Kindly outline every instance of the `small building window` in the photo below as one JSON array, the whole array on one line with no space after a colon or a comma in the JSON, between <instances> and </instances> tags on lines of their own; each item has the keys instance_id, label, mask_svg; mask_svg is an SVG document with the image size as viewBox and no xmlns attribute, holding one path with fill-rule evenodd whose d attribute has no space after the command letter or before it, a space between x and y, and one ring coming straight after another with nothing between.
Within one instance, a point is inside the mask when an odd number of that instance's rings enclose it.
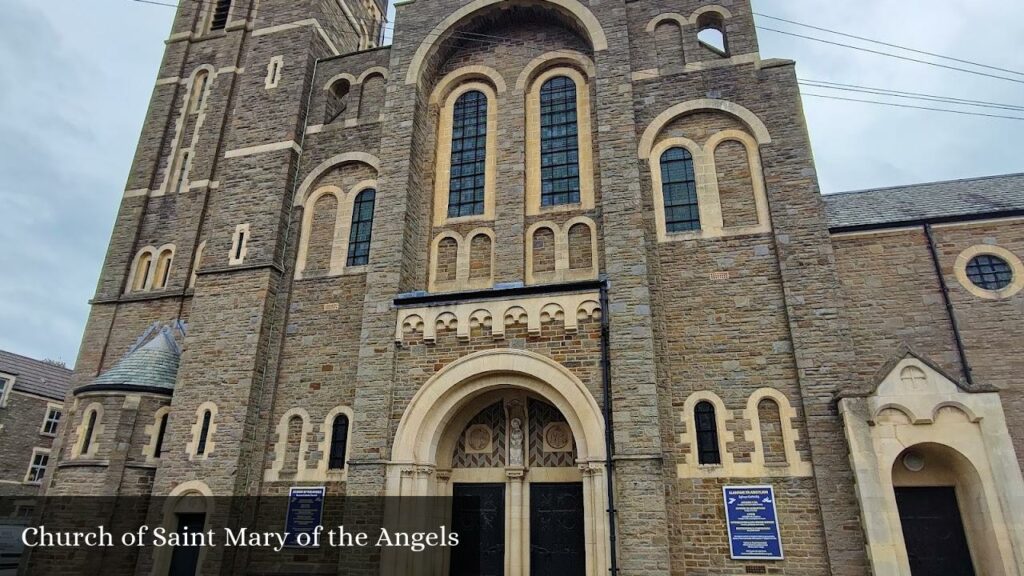
<instances>
[{"instance_id":1,"label":"small building window","mask_svg":"<svg viewBox=\"0 0 1024 576\"><path fill-rule=\"evenodd\" d=\"M62 414L61 410L57 407L51 406L48 409L42 428L42 433L48 435L55 435L57 431Z\"/></svg>"},{"instance_id":2,"label":"small building window","mask_svg":"<svg viewBox=\"0 0 1024 576\"><path fill-rule=\"evenodd\" d=\"M540 90L541 206L551 206L580 203L579 141L578 136L576 84L567 76L557 76L545 81Z\"/></svg>"},{"instance_id":3,"label":"small building window","mask_svg":"<svg viewBox=\"0 0 1024 576\"><path fill-rule=\"evenodd\" d=\"M375 202L375 189L365 189L357 195L353 205L347 260L347 266L357 266L366 265L368 261L372 231L374 206Z\"/></svg>"},{"instance_id":4,"label":"small building window","mask_svg":"<svg viewBox=\"0 0 1024 576\"><path fill-rule=\"evenodd\" d=\"M487 125L487 97L479 90L472 90L461 95L454 104L453 113L448 214L452 218L484 214Z\"/></svg>"},{"instance_id":5,"label":"small building window","mask_svg":"<svg viewBox=\"0 0 1024 576\"><path fill-rule=\"evenodd\" d=\"M34 451L26 479L27 483L39 483L42 481L47 465L48 465L49 453L42 451Z\"/></svg>"},{"instance_id":6,"label":"small building window","mask_svg":"<svg viewBox=\"0 0 1024 576\"><path fill-rule=\"evenodd\" d=\"M1001 290L1009 286L1013 279L1013 270L1007 261L997 256L989 254L983 254L974 257L968 263L966 267L967 276L974 285L985 290L996 291Z\"/></svg>"},{"instance_id":7,"label":"small building window","mask_svg":"<svg viewBox=\"0 0 1024 576\"><path fill-rule=\"evenodd\" d=\"M96 410L89 412L88 421L80 453L82 455L88 455L94 440L95 427L98 419L98 414Z\"/></svg>"},{"instance_id":8,"label":"small building window","mask_svg":"<svg viewBox=\"0 0 1024 576\"><path fill-rule=\"evenodd\" d=\"M332 426L332 432L329 457L328 468L334 470L340 470L345 468L349 425L349 420L346 415L341 414L335 417Z\"/></svg>"},{"instance_id":9,"label":"small building window","mask_svg":"<svg viewBox=\"0 0 1024 576\"><path fill-rule=\"evenodd\" d=\"M161 418L159 424L156 441L154 448L153 457L156 458L160 458L162 454L162 446L164 441L169 415L165 413Z\"/></svg>"},{"instance_id":10,"label":"small building window","mask_svg":"<svg viewBox=\"0 0 1024 576\"><path fill-rule=\"evenodd\" d=\"M701 227L693 158L689 151L680 147L672 147L663 153L660 160L666 229L670 232L700 231Z\"/></svg>"},{"instance_id":11,"label":"small building window","mask_svg":"<svg viewBox=\"0 0 1024 576\"><path fill-rule=\"evenodd\" d=\"M694 414L697 443L698 462L702 465L716 465L721 464L721 458L718 438L716 417L714 407L710 402L702 401L695 406Z\"/></svg>"},{"instance_id":12,"label":"small building window","mask_svg":"<svg viewBox=\"0 0 1024 576\"><path fill-rule=\"evenodd\" d=\"M3 407L6 403L6 398L7 392L10 387L10 379L4 376L0 376L0 407Z\"/></svg>"},{"instance_id":13,"label":"small building window","mask_svg":"<svg viewBox=\"0 0 1024 576\"><path fill-rule=\"evenodd\" d=\"M196 454L200 456L206 454L207 443L212 416L211 410L206 410L203 414L202 423L197 446L196 450Z\"/></svg>"},{"instance_id":14,"label":"small building window","mask_svg":"<svg viewBox=\"0 0 1024 576\"><path fill-rule=\"evenodd\" d=\"M232 0L217 0L213 6L213 10L210 22L210 31L222 30L225 28L229 17Z\"/></svg>"}]
</instances>

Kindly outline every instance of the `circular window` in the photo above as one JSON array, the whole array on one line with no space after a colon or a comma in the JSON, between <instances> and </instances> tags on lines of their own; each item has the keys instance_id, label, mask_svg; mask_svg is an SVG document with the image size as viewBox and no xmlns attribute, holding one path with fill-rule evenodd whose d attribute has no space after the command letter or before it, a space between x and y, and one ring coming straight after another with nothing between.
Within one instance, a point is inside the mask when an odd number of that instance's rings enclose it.
<instances>
[{"instance_id":1,"label":"circular window","mask_svg":"<svg viewBox=\"0 0 1024 576\"><path fill-rule=\"evenodd\" d=\"M1013 271L1009 263L1002 258L991 254L982 254L971 259L966 266L966 272L969 279L976 286L983 289L993 291L1001 290L1009 286L1013 279Z\"/></svg>"}]
</instances>

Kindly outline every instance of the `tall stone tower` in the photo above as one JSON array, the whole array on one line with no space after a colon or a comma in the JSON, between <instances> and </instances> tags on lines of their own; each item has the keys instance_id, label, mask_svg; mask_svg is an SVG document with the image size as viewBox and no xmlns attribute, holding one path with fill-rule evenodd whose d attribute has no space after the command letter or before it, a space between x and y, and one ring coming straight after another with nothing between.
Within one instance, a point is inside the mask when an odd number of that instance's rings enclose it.
<instances>
[{"instance_id":1,"label":"tall stone tower","mask_svg":"<svg viewBox=\"0 0 1024 576\"><path fill-rule=\"evenodd\" d=\"M861 381L876 368L858 365L791 61L760 59L749 1L409 0L397 3L393 45L377 48L385 7L374 0L183 0L176 16L98 286L45 486L51 495L152 495L171 499L149 518L173 528L205 526L211 512L174 500L187 497L287 495L292 487L324 487L327 500L344 496L452 496L452 526L473 527L478 554L437 557L437 564L398 556L384 560L383 573L580 575L763 574L860 576L888 564L890 534L869 556L861 516L884 517L876 504L858 502L851 460L872 451L850 449L846 438L870 438L867 420L841 419L839 406L868 405ZM245 571L269 574L308 560L300 549L267 556L214 551L195 557L140 553L134 573ZM723 488L773 489L781 539L745 549L730 537ZM929 363L912 382L954 383ZM336 557L319 563L314 573L348 573Z\"/></svg>"}]
</instances>

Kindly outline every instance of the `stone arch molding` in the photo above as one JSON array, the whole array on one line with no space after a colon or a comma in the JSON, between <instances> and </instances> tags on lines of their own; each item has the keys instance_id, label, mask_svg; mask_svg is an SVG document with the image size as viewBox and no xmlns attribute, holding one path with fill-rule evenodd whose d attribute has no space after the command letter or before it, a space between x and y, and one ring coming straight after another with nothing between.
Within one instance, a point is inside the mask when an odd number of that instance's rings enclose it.
<instances>
[{"instance_id":1,"label":"stone arch molding","mask_svg":"<svg viewBox=\"0 0 1024 576\"><path fill-rule=\"evenodd\" d=\"M1019 576L1024 565L1024 525L1018 520L1024 516L1024 483L998 393L989 389L971 392L962 388L927 361L909 353L894 364L871 391L851 393L838 399L845 430L869 555L874 573L910 576L910 568L894 493L894 467L908 447L931 445L958 455L978 474L968 482L977 497L971 498L972 506L980 507L984 526L965 525L969 532L984 533L989 545L984 551L985 573ZM972 548L978 546L979 538L969 537ZM907 368L913 368L913 378L903 376Z\"/></svg>"},{"instance_id":2,"label":"stone arch molding","mask_svg":"<svg viewBox=\"0 0 1024 576\"><path fill-rule=\"evenodd\" d=\"M529 227L525 236L525 256L526 284L532 284L543 282L559 282L597 278L599 273L597 230L596 223L583 215L571 219L560 225L551 220L547 220L535 223ZM534 234L544 227L552 231L554 237L555 269L548 272L534 272L535 249L533 243ZM571 229L578 224L586 226L589 233L589 251L591 263L590 268L570 268L570 241L569 234Z\"/></svg>"},{"instance_id":3,"label":"stone arch molding","mask_svg":"<svg viewBox=\"0 0 1024 576\"><path fill-rule=\"evenodd\" d=\"M442 44L448 33L477 12L507 1L508 0L474 0L452 13L426 34L413 56L405 80L406 85L416 84L419 80L427 59L436 47ZM594 51L606 50L608 45L606 35L597 18L586 6L576 0L540 0L538 4L551 8L573 19L586 33Z\"/></svg>"},{"instance_id":4,"label":"stone arch molding","mask_svg":"<svg viewBox=\"0 0 1024 576\"><path fill-rule=\"evenodd\" d=\"M668 123L681 116L700 111L717 110L734 116L744 123L750 130L758 145L770 144L772 140L766 125L750 110L738 104L724 100L712 99L699 99L681 103L673 106L660 113L647 127L642 134L639 146L638 153L640 159L648 159L651 155L656 138Z\"/></svg>"},{"instance_id":5,"label":"stone arch molding","mask_svg":"<svg viewBox=\"0 0 1024 576\"><path fill-rule=\"evenodd\" d=\"M491 350L471 354L452 363L430 378L416 394L405 411L395 435L392 465L434 465L437 460L437 448L448 424L469 402L487 392L505 388L521 388L536 394L557 408L566 418L577 444L579 461L600 463L605 460L604 426L600 408L586 386L570 371L556 362L539 354L522 350Z\"/></svg>"},{"instance_id":6,"label":"stone arch molding","mask_svg":"<svg viewBox=\"0 0 1024 576\"><path fill-rule=\"evenodd\" d=\"M473 289L490 288L493 284L493 278L495 267L495 235L492 229L485 227L479 227L470 231L464 236L455 231L450 230L439 233L431 243L430 264L428 283L428 289L432 292L445 290L450 291L462 289ZM457 247L456 276L454 280L443 281L438 279L439 253L440 245L443 240L449 238L455 241ZM472 242L478 236L483 236L487 238L489 243L489 254L485 257L489 263L490 273L485 277L475 279L471 277L471 266L473 257Z\"/></svg>"},{"instance_id":7,"label":"stone arch molding","mask_svg":"<svg viewBox=\"0 0 1024 576\"><path fill-rule=\"evenodd\" d=\"M466 414L482 408L492 393L511 390L529 393L546 401L561 413L570 428L577 450L577 459L583 482L585 553L586 574L602 574L607 572L609 563L606 484L604 424L599 406L584 384L568 369L549 358L525 350L491 350L474 353L453 362L429 379L416 394L405 411L396 431L391 460L388 464L386 496L447 496L451 494L451 473L438 472L439 452L451 448L451 431L461 432L467 422ZM381 561L389 573L410 573L412 567L432 560L388 548ZM509 508L524 507L521 486L523 468L506 468L511 483ZM408 498L389 498L385 510L385 517L401 519ZM513 523L512 534L523 529L515 525L519 516L513 515L505 520ZM516 563L517 553L506 548L506 561Z\"/></svg>"}]
</instances>

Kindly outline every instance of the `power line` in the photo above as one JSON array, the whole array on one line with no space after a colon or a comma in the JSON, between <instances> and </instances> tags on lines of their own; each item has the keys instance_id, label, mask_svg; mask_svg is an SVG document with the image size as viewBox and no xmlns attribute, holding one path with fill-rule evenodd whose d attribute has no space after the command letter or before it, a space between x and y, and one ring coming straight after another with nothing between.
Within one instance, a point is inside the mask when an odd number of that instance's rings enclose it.
<instances>
[{"instance_id":1,"label":"power line","mask_svg":"<svg viewBox=\"0 0 1024 576\"><path fill-rule=\"evenodd\" d=\"M910 57L895 54L828 40L756 25L757 29L768 31L813 41L852 49L874 54L932 66L997 79L1024 84L1024 80L991 74L979 71L962 68Z\"/></svg>"},{"instance_id":2,"label":"power line","mask_svg":"<svg viewBox=\"0 0 1024 576\"><path fill-rule=\"evenodd\" d=\"M802 93L803 96L814 97L841 101L871 104L894 107L950 113L955 114L992 118L1018 120L1024 121L1024 117L987 114L983 113L948 109L927 107L905 104L848 98L844 97L809 93Z\"/></svg>"},{"instance_id":3,"label":"power line","mask_svg":"<svg viewBox=\"0 0 1024 576\"><path fill-rule=\"evenodd\" d=\"M946 103L969 106L1016 111L1024 111L1024 106L997 103L912 92L899 91L883 88L879 88L825 81L810 80L798 78L798 83L803 86L818 88L856 92L902 98Z\"/></svg>"},{"instance_id":4,"label":"power line","mask_svg":"<svg viewBox=\"0 0 1024 576\"><path fill-rule=\"evenodd\" d=\"M948 60L956 62L1008 73L1024 76L1024 72L993 66L958 58L935 53L877 40L843 32L761 13L754 12L753 15L790 24L859 40L929 56Z\"/></svg>"}]
</instances>

